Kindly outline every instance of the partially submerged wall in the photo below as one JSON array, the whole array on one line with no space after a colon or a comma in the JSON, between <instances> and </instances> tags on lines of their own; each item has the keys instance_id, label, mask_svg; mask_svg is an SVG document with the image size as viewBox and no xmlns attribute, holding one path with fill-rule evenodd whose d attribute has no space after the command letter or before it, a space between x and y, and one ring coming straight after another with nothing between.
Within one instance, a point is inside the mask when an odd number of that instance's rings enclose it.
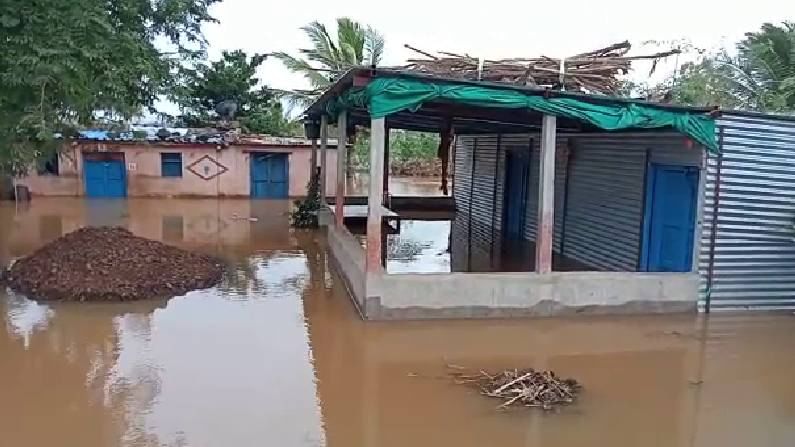
<instances>
[{"instance_id":1,"label":"partially submerged wall","mask_svg":"<svg viewBox=\"0 0 795 447\"><path fill-rule=\"evenodd\" d=\"M369 320L396 319L517 317L522 316L548 316L578 314L687 312L696 310L698 277L695 273L580 272L554 272L549 274L519 273L390 274L365 271L365 253L360 241L347 230L328 222L327 237L333 265L345 284L352 299L364 318Z\"/></svg>"},{"instance_id":2,"label":"partially submerged wall","mask_svg":"<svg viewBox=\"0 0 795 447\"><path fill-rule=\"evenodd\" d=\"M327 220L327 239L329 248L334 265L344 282L351 296L360 310L364 309L364 305L366 297L365 254L361 244L344 226L340 227L335 224L333 218Z\"/></svg>"},{"instance_id":3,"label":"partially submerged wall","mask_svg":"<svg viewBox=\"0 0 795 447\"><path fill-rule=\"evenodd\" d=\"M188 144L113 142L83 142L65 148L59 156L59 174L38 174L34 169L26 176L18 179L18 184L27 185L33 195L46 196L82 196L84 192L83 167L84 153L99 152L117 152L123 154L126 169L127 195L131 197L249 197L251 180L250 167L251 154L255 152L282 153L288 156L288 195L292 197L305 196L310 172L311 149L304 147L292 147L288 148L235 145L221 149L212 144ZM182 177L163 177L161 170L161 153L180 153L182 157ZM326 190L328 195L333 195L336 187L336 150L329 149L327 153L327 173Z\"/></svg>"}]
</instances>

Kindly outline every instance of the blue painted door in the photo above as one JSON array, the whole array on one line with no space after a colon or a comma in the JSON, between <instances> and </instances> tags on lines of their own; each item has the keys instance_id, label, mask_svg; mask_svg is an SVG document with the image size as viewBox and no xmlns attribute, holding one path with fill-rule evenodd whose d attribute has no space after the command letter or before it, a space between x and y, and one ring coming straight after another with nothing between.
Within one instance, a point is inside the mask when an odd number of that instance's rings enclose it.
<instances>
[{"instance_id":1,"label":"blue painted door","mask_svg":"<svg viewBox=\"0 0 795 447\"><path fill-rule=\"evenodd\" d=\"M698 169L693 167L661 165L651 164L647 183L645 231L642 267L647 271L666 272L686 272L692 270L692 260L697 201L698 179Z\"/></svg>"},{"instance_id":2,"label":"blue painted door","mask_svg":"<svg viewBox=\"0 0 795 447\"><path fill-rule=\"evenodd\" d=\"M257 198L288 198L288 161L287 154L261 154L252 154L251 159L251 196Z\"/></svg>"},{"instance_id":3,"label":"blue painted door","mask_svg":"<svg viewBox=\"0 0 795 447\"><path fill-rule=\"evenodd\" d=\"M517 151L506 151L505 171L506 177L505 182L503 206L504 206L503 217L503 235L506 240L523 240L528 189L529 171L529 154Z\"/></svg>"},{"instance_id":4,"label":"blue painted door","mask_svg":"<svg viewBox=\"0 0 795 447\"><path fill-rule=\"evenodd\" d=\"M94 198L121 198L126 197L126 174L124 162L121 160L84 160L84 167L85 191L87 197Z\"/></svg>"}]
</instances>

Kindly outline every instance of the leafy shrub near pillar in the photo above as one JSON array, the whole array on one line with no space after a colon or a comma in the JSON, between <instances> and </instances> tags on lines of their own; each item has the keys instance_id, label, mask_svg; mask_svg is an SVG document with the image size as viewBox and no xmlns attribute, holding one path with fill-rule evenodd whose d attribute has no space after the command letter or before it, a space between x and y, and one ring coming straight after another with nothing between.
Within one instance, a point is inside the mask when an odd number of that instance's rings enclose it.
<instances>
[{"instance_id":1,"label":"leafy shrub near pillar","mask_svg":"<svg viewBox=\"0 0 795 447\"><path fill-rule=\"evenodd\" d=\"M302 200L297 200L294 202L295 208L290 214L292 226L298 228L318 228L318 214L320 207L320 190L319 186L320 168L317 168L311 177L308 184L307 191L307 197Z\"/></svg>"}]
</instances>

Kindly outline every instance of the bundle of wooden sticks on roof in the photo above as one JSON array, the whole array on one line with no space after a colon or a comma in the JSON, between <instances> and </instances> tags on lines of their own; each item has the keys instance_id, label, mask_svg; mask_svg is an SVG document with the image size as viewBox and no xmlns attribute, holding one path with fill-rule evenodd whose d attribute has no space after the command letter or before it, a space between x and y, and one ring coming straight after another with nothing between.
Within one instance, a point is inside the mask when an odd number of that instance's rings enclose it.
<instances>
[{"instance_id":1,"label":"bundle of wooden sticks on roof","mask_svg":"<svg viewBox=\"0 0 795 447\"><path fill-rule=\"evenodd\" d=\"M642 56L626 56L631 47L630 42L624 41L607 47L561 59L557 59L544 56L533 58L515 58L491 60L447 52L440 52L436 55L407 45L405 47L423 56L423 58L409 59L407 64L402 69L427 74L471 80L479 80L545 87L592 93L614 94L621 85L619 76L628 73L632 60L652 60L652 72L660 59L680 53L678 49Z\"/></svg>"}]
</instances>

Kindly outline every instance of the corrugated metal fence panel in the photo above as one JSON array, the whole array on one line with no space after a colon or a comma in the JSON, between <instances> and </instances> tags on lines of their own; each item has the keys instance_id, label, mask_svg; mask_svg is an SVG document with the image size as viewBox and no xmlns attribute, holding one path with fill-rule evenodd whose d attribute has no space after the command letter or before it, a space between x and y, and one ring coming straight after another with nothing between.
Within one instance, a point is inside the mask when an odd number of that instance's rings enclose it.
<instances>
[{"instance_id":1,"label":"corrugated metal fence panel","mask_svg":"<svg viewBox=\"0 0 795 447\"><path fill-rule=\"evenodd\" d=\"M777 309L795 309L795 123L786 120L725 114L717 123L724 128L718 216L717 215L712 288L708 291L712 310L744 308ZM709 275L710 240L713 217L718 159L711 157L709 161L704 208L704 226L699 263L704 286ZM705 293L700 304L704 305L707 298Z\"/></svg>"},{"instance_id":2,"label":"corrugated metal fence panel","mask_svg":"<svg viewBox=\"0 0 795 447\"><path fill-rule=\"evenodd\" d=\"M572 137L570 146L573 151L569 173L570 177L565 231L564 254L599 269L606 270L631 271L637 270L641 250L647 156L655 163L678 165L700 165L702 157L701 149L687 147L685 139L675 134L662 133L645 135L629 135L611 134Z\"/></svg>"}]
</instances>

